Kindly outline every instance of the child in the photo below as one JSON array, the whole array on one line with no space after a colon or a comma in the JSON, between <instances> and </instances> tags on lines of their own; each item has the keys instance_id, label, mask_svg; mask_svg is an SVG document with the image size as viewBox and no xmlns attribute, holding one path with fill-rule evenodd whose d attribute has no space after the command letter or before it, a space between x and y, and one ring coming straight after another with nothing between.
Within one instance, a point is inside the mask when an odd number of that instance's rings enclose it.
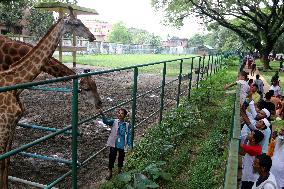
<instances>
[{"instance_id":1,"label":"child","mask_svg":"<svg viewBox=\"0 0 284 189\"><path fill-rule=\"evenodd\" d=\"M223 88L227 89L235 85L239 84L241 85L240 94L240 102L241 106L243 104L245 100L248 95L250 88L247 82L246 81L248 73L244 71L240 71L242 72L239 72L238 76L238 80L237 81L230 84L225 85L225 87Z\"/></svg>"},{"instance_id":2,"label":"child","mask_svg":"<svg viewBox=\"0 0 284 189\"><path fill-rule=\"evenodd\" d=\"M121 173L121 170L123 166L124 156L125 158L125 153L124 148L128 145L129 149L132 149L132 139L133 141L132 133L132 129L130 125L125 120L127 113L126 109L120 108L117 115L118 119L107 119L103 113L102 110L98 110L102 116L104 124L111 126L111 132L108 139L107 144L110 148L109 159L109 163L108 167L109 169L109 173L107 177L106 178L107 180L111 179L112 175L112 169L114 168L114 164L116 159L117 153L118 151L118 172Z\"/></svg>"}]
</instances>

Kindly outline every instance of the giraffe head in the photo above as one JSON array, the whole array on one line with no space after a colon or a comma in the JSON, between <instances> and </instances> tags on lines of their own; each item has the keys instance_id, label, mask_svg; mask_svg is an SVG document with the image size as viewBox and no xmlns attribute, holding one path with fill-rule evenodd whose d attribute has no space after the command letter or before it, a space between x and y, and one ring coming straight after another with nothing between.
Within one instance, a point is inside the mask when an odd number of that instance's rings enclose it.
<instances>
[{"instance_id":1,"label":"giraffe head","mask_svg":"<svg viewBox=\"0 0 284 189\"><path fill-rule=\"evenodd\" d=\"M74 32L76 36L79 36L84 38L88 38L90 42L94 41L96 38L94 36L86 26L82 23L80 19L78 19L74 16L73 9L70 5L68 8L69 8L70 12L69 16L64 19L65 28L65 32L67 33L71 33Z\"/></svg>"},{"instance_id":2,"label":"giraffe head","mask_svg":"<svg viewBox=\"0 0 284 189\"><path fill-rule=\"evenodd\" d=\"M95 105L96 109L101 109L102 107L102 102L100 97L97 91L97 88L95 80L91 76L87 76L80 79L79 88L82 93L86 95L87 99L88 102ZM84 73L86 73L90 72L90 70L85 68Z\"/></svg>"}]
</instances>

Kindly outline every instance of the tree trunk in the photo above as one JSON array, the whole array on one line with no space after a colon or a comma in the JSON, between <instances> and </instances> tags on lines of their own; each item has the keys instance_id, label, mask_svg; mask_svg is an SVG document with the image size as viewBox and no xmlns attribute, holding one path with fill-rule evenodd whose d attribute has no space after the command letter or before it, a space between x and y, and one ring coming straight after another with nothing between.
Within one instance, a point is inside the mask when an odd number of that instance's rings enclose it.
<instances>
[{"instance_id":1,"label":"tree trunk","mask_svg":"<svg viewBox=\"0 0 284 189\"><path fill-rule=\"evenodd\" d=\"M263 63L263 70L268 70L269 68L269 61L270 63L269 57L268 59L269 54L263 54L261 58L261 62Z\"/></svg>"},{"instance_id":2,"label":"tree trunk","mask_svg":"<svg viewBox=\"0 0 284 189\"><path fill-rule=\"evenodd\" d=\"M261 56L261 60L263 64L263 70L267 70L271 67L269 65L270 61L269 59L269 55L273 48L273 45L266 45L261 47L263 48L260 50Z\"/></svg>"}]
</instances>

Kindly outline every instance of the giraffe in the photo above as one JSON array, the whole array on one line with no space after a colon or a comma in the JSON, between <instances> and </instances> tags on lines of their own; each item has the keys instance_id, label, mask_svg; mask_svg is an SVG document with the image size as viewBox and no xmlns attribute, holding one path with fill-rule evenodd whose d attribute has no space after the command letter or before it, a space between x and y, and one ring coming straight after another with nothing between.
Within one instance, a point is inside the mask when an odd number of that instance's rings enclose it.
<instances>
[{"instance_id":1,"label":"giraffe","mask_svg":"<svg viewBox=\"0 0 284 189\"><path fill-rule=\"evenodd\" d=\"M11 39L0 34L0 72L11 68L15 66L14 64L28 53L33 47L31 44L26 43L19 41ZM102 108L102 102L98 92L96 84L95 79L89 76L90 77L85 77L81 79L79 85L83 95L87 95L89 100L95 105L96 109ZM51 56L49 63L44 65L41 69L45 72L55 77L60 77L73 75L77 74L73 70L69 68L56 59Z\"/></svg>"},{"instance_id":2,"label":"giraffe","mask_svg":"<svg viewBox=\"0 0 284 189\"><path fill-rule=\"evenodd\" d=\"M40 74L43 66L49 61L59 42L65 32L70 32L74 31L77 35L94 40L94 37L89 31L82 23L82 22L74 17L73 12L70 6L70 16L59 19L49 30L46 34L31 51L28 52L24 57L17 61L11 69L1 72L0 73L0 87L13 85L32 81L36 77ZM12 142L15 129L17 123L21 117L23 111L21 103L19 99L19 95L22 90L11 90L13 91L1 92L0 95L0 154L3 154L11 150ZM10 161L10 157L0 161L0 189L8 189L8 170Z\"/></svg>"}]
</instances>

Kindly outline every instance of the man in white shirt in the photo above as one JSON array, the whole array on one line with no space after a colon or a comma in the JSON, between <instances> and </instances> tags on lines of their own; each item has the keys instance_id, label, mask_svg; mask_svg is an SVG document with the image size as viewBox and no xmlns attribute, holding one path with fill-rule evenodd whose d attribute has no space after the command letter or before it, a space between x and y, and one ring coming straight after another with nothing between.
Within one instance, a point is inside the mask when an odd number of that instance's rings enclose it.
<instances>
[{"instance_id":1,"label":"man in white shirt","mask_svg":"<svg viewBox=\"0 0 284 189\"><path fill-rule=\"evenodd\" d=\"M274 80L273 81L273 82L269 90L273 90L274 92L273 96L277 96L281 95L281 91L279 90L281 90L278 84L278 81Z\"/></svg>"},{"instance_id":2,"label":"man in white shirt","mask_svg":"<svg viewBox=\"0 0 284 189\"><path fill-rule=\"evenodd\" d=\"M256 156L253 163L253 168L254 172L259 174L259 176L252 187L252 189L278 189L275 177L270 171L270 169L272 165L272 162L271 157L265 154L261 154Z\"/></svg>"},{"instance_id":3,"label":"man in white shirt","mask_svg":"<svg viewBox=\"0 0 284 189\"><path fill-rule=\"evenodd\" d=\"M242 105L244 103L245 99L248 95L250 88L246 80L247 78L248 73L244 71L240 71L242 72L239 72L238 76L238 80L235 82L225 85L224 88L227 89L235 85L240 84L241 87L240 92L240 104Z\"/></svg>"},{"instance_id":4,"label":"man in white shirt","mask_svg":"<svg viewBox=\"0 0 284 189\"><path fill-rule=\"evenodd\" d=\"M258 85L258 91L260 94L262 99L264 90L263 88L264 84L262 80L260 79L260 75L258 74L257 73L256 78L254 81L255 82L253 83Z\"/></svg>"},{"instance_id":5,"label":"man in white shirt","mask_svg":"<svg viewBox=\"0 0 284 189\"><path fill-rule=\"evenodd\" d=\"M272 163L271 172L275 175L276 181L280 189L284 189L284 128L283 126L280 132L279 131L279 135L276 139L276 142L272 158Z\"/></svg>"},{"instance_id":6,"label":"man in white shirt","mask_svg":"<svg viewBox=\"0 0 284 189\"><path fill-rule=\"evenodd\" d=\"M267 153L268 149L270 134L271 136L271 131L269 127L270 126L270 122L265 118L270 116L270 114L268 110L264 108L258 114L256 111L254 105L254 101L252 100L249 104L249 105L251 112L245 111L242 107L241 112L241 116L246 124L243 127L241 131L241 143L246 143L246 141L245 140L250 132L255 130L259 130L264 134L264 138L260 144L262 147L262 153ZM257 122L255 119L257 116L259 120Z\"/></svg>"}]
</instances>

